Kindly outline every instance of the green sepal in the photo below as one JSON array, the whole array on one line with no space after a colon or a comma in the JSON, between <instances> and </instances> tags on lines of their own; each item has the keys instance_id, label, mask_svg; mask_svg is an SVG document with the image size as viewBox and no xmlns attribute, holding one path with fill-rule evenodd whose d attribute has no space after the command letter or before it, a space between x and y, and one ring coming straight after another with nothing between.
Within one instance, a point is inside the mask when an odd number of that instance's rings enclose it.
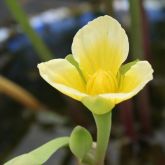
<instances>
[{"instance_id":1,"label":"green sepal","mask_svg":"<svg viewBox=\"0 0 165 165\"><path fill-rule=\"evenodd\" d=\"M81 101L92 113L99 115L101 115L111 111L114 108L115 104L113 103L108 99L104 98L100 96L88 96L84 97Z\"/></svg>"},{"instance_id":2,"label":"green sepal","mask_svg":"<svg viewBox=\"0 0 165 165\"><path fill-rule=\"evenodd\" d=\"M69 145L70 149L75 156L81 161L83 161L83 160L89 151L92 147L92 137L90 133L84 128L80 126L78 126L72 131L69 141Z\"/></svg>"},{"instance_id":3,"label":"green sepal","mask_svg":"<svg viewBox=\"0 0 165 165\"><path fill-rule=\"evenodd\" d=\"M86 82L86 80L80 68L78 63L74 58L72 54L70 54L66 56L65 59L71 63L71 64L75 66L81 77L85 84Z\"/></svg>"},{"instance_id":4,"label":"green sepal","mask_svg":"<svg viewBox=\"0 0 165 165\"><path fill-rule=\"evenodd\" d=\"M62 137L60 138L59 138L52 140L36 149L28 153L18 156L4 164L5 165L40 165L44 163L48 160L50 156L60 148L65 146L68 145L69 141L69 137Z\"/></svg>"},{"instance_id":5,"label":"green sepal","mask_svg":"<svg viewBox=\"0 0 165 165\"><path fill-rule=\"evenodd\" d=\"M67 60L73 65L77 68L79 68L79 65L75 59L74 59L72 54L70 54L66 56L65 59Z\"/></svg>"},{"instance_id":6,"label":"green sepal","mask_svg":"<svg viewBox=\"0 0 165 165\"><path fill-rule=\"evenodd\" d=\"M122 65L120 69L120 73L123 74L124 74L134 65L138 62L139 62L138 58L137 60L135 60L126 64Z\"/></svg>"}]
</instances>

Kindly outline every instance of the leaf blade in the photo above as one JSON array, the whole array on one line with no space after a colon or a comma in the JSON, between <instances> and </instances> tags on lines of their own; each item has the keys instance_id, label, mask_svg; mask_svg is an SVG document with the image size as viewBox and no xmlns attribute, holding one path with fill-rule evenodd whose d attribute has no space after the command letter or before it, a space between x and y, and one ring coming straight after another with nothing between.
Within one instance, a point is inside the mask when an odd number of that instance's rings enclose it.
<instances>
[{"instance_id":1,"label":"leaf blade","mask_svg":"<svg viewBox=\"0 0 165 165\"><path fill-rule=\"evenodd\" d=\"M48 160L50 156L60 148L65 146L69 144L69 137L62 137L60 138L54 139L45 144L34 150L30 152L19 156L5 163L4 165L30 165L40 165L44 163Z\"/></svg>"}]
</instances>

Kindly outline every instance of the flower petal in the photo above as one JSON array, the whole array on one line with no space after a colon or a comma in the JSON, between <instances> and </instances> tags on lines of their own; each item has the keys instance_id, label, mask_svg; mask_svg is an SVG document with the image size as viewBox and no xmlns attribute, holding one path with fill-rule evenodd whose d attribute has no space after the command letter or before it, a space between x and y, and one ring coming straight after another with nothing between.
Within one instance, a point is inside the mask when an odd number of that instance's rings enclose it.
<instances>
[{"instance_id":1,"label":"flower petal","mask_svg":"<svg viewBox=\"0 0 165 165\"><path fill-rule=\"evenodd\" d=\"M79 64L81 69L85 73L86 77L88 74L92 74L99 69L108 70L109 70L113 73L116 74L120 66L125 60L127 57L129 48L128 39L126 34L124 30L121 26L116 20L109 16L102 16L88 23L88 24L78 31L73 40L72 48L72 52L75 59Z\"/></svg>"},{"instance_id":2,"label":"flower petal","mask_svg":"<svg viewBox=\"0 0 165 165\"><path fill-rule=\"evenodd\" d=\"M55 88L61 92L77 100L81 100L81 98L86 94L82 93L85 92L85 86L84 82L81 77L78 71L77 70L71 63L64 59L55 59L47 62L44 62L38 65L39 70L42 77L42 78Z\"/></svg>"},{"instance_id":3,"label":"flower petal","mask_svg":"<svg viewBox=\"0 0 165 165\"><path fill-rule=\"evenodd\" d=\"M126 70L122 76L121 81L120 83L122 84L119 89L119 93L105 94L99 95L102 97L108 99L115 104L117 104L132 97L138 93L149 81L153 79L153 70L150 64L146 61L137 61L136 63L129 68L129 70ZM125 67L124 65L122 69L121 67L121 70L126 68Z\"/></svg>"},{"instance_id":4,"label":"flower petal","mask_svg":"<svg viewBox=\"0 0 165 165\"><path fill-rule=\"evenodd\" d=\"M123 78L121 82L122 86L120 90L122 93L126 93L131 92L137 88L139 89L140 88L142 89L146 84L149 81L153 79L153 70L150 64L146 61L139 61L137 62L133 65L131 66L129 70L128 70L124 73ZM124 66L123 67L124 69Z\"/></svg>"}]
</instances>

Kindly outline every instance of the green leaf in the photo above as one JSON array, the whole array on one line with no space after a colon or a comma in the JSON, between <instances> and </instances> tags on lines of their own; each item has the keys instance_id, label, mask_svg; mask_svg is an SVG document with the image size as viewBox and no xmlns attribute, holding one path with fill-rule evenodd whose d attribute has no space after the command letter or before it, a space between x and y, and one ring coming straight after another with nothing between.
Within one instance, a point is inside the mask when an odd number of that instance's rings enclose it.
<instances>
[{"instance_id":1,"label":"green leaf","mask_svg":"<svg viewBox=\"0 0 165 165\"><path fill-rule=\"evenodd\" d=\"M59 138L52 140L38 148L30 152L19 156L11 160L4 164L5 165L40 165L44 163L48 160L50 156L60 148L66 146L69 142L69 137L62 137L60 138Z\"/></svg>"},{"instance_id":2,"label":"green leaf","mask_svg":"<svg viewBox=\"0 0 165 165\"><path fill-rule=\"evenodd\" d=\"M80 126L78 126L72 131L69 141L69 146L73 154L81 160L83 160L85 156L92 147L92 137L88 131L84 128Z\"/></svg>"}]
</instances>

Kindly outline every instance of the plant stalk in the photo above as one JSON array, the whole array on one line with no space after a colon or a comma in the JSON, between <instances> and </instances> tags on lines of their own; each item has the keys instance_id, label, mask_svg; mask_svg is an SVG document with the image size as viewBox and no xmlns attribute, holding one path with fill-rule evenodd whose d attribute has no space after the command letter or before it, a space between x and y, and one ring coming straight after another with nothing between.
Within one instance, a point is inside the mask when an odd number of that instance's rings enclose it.
<instances>
[{"instance_id":1,"label":"plant stalk","mask_svg":"<svg viewBox=\"0 0 165 165\"><path fill-rule=\"evenodd\" d=\"M96 147L95 164L93 165L104 165L104 161L106 154L106 153L108 146L110 134L111 128L111 121L112 113L110 112L107 113L102 115L99 115L93 114L96 124L97 128L97 143Z\"/></svg>"}]
</instances>

